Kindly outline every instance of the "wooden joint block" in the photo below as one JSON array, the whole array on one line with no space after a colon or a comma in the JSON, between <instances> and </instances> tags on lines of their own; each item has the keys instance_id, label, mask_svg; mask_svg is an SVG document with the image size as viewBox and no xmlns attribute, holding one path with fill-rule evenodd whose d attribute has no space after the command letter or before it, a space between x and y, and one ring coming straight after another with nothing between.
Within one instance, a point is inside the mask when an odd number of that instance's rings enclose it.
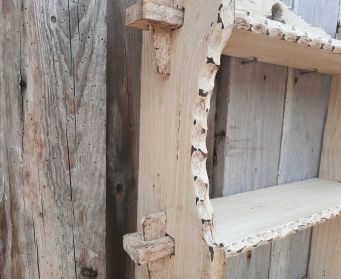
<instances>
[{"instance_id":1,"label":"wooden joint block","mask_svg":"<svg viewBox=\"0 0 341 279\"><path fill-rule=\"evenodd\" d=\"M142 0L142 1L127 8L126 13L126 25L132 27L140 29L148 30L150 26L168 29L173 30L182 27L184 18L184 13L182 9L174 8L161 3L148 1L149 0Z\"/></svg>"},{"instance_id":2,"label":"wooden joint block","mask_svg":"<svg viewBox=\"0 0 341 279\"><path fill-rule=\"evenodd\" d=\"M152 2L149 0L142 0L142 1L127 8L126 13L126 25L132 27L145 30L151 29L152 35L155 63L157 72L162 75L166 76L170 74L171 50L171 45L172 31L179 28L183 25L184 17L184 11L181 9L170 7L163 3L159 3L155 0Z\"/></svg>"},{"instance_id":3,"label":"wooden joint block","mask_svg":"<svg viewBox=\"0 0 341 279\"><path fill-rule=\"evenodd\" d=\"M168 236L163 237L155 240L145 241L142 234L138 233L132 233L130 234L124 235L123 240L123 245L124 249L135 263L141 265L147 264L154 261L161 259L165 257L173 255L175 250L175 244L174 239Z\"/></svg>"},{"instance_id":4,"label":"wooden joint block","mask_svg":"<svg viewBox=\"0 0 341 279\"><path fill-rule=\"evenodd\" d=\"M149 279L160 279L164 278L164 262L167 256L172 256L175 252L175 242L173 238L166 235L166 215L164 212L160 212L144 217L141 223L142 229L142 233L136 233L128 234L123 237L123 245L124 249L135 263L141 265L148 264Z\"/></svg>"}]
</instances>

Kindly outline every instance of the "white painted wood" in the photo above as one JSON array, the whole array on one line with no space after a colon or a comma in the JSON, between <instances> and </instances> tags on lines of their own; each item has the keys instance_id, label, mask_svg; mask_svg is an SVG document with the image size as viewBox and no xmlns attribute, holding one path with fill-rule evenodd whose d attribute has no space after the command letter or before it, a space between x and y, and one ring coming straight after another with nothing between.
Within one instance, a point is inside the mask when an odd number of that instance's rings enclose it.
<instances>
[{"instance_id":1,"label":"white painted wood","mask_svg":"<svg viewBox=\"0 0 341 279\"><path fill-rule=\"evenodd\" d=\"M322 139L328 104L330 85L330 76L313 73L309 74L303 74L298 70L289 69L286 96L283 126L283 133L281 147L280 165L278 176L278 184L281 184L316 177L318 176Z\"/></svg>"},{"instance_id":2,"label":"white painted wood","mask_svg":"<svg viewBox=\"0 0 341 279\"><path fill-rule=\"evenodd\" d=\"M248 250L252 250L258 246L265 244L277 238L282 238L332 218L341 213L341 183L315 178L308 180L286 184L214 199L211 201L215 212L215 230L217 238L224 244L228 255L237 255Z\"/></svg>"}]
</instances>

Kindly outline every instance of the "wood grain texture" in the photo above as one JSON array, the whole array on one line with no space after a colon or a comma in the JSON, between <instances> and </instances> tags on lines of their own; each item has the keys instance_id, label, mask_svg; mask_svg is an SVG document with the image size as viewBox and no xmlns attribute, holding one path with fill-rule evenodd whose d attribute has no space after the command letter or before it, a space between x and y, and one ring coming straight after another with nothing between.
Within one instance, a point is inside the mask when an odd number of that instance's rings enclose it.
<instances>
[{"instance_id":1,"label":"wood grain texture","mask_svg":"<svg viewBox=\"0 0 341 279\"><path fill-rule=\"evenodd\" d=\"M1 56L0 61L0 106L0 212L0 278L24 278L25 273L27 278L37 278L38 271L37 266L35 244L32 231L32 225L26 225L27 220L33 219L26 217L23 201L23 192L21 188L23 183L22 170L22 143L23 129L22 124L23 110L22 108L23 102L24 83L19 84L21 79L20 72L21 65L20 54L21 47L20 44L20 11L18 1L7 1L1 3L0 10L0 52Z\"/></svg>"},{"instance_id":2,"label":"wood grain texture","mask_svg":"<svg viewBox=\"0 0 341 279\"><path fill-rule=\"evenodd\" d=\"M280 163L279 164L278 184L293 182L318 176L323 133L328 103L330 83L330 77L323 75L314 73L308 74L303 74L298 70L288 69L288 76L282 136ZM307 275L310 240L310 230L306 230L284 240L276 241L272 244L272 254L270 274L270 278L302 278Z\"/></svg>"},{"instance_id":3,"label":"wood grain texture","mask_svg":"<svg viewBox=\"0 0 341 279\"><path fill-rule=\"evenodd\" d=\"M322 140L330 87L330 77L312 73L312 74L299 75L299 71L289 69L285 112L284 117L284 122L278 183L280 184L318 176ZM308 259L310 251L310 238L311 230L306 230L292 237L279 241L275 241L272 245L272 254L270 274L270 278L302 278L307 275L308 265ZM337 21L332 3L323 3L315 1L296 0L293 6L296 12L306 20L316 26L327 29L331 36L330 30L335 29L335 25ZM315 11L320 10L319 14L310 11L310 5L315 5ZM324 5L318 9L316 5ZM330 26L326 26L327 21Z\"/></svg>"},{"instance_id":4,"label":"wood grain texture","mask_svg":"<svg viewBox=\"0 0 341 279\"><path fill-rule=\"evenodd\" d=\"M325 30L330 36L335 37L337 28L337 21L339 14L340 0L326 0L322 2L318 0L299 0L298 8L298 12L301 17L312 25L317 26Z\"/></svg>"},{"instance_id":5,"label":"wood grain texture","mask_svg":"<svg viewBox=\"0 0 341 279\"><path fill-rule=\"evenodd\" d=\"M234 256L248 251L269 243L274 240L284 238L297 232L326 221L340 215L341 209L341 184L333 181L315 178L253 191L246 192L220 198L212 199L212 205L215 212L215 223L216 237L224 246L228 256Z\"/></svg>"},{"instance_id":6,"label":"wood grain texture","mask_svg":"<svg viewBox=\"0 0 341 279\"><path fill-rule=\"evenodd\" d=\"M176 247L175 255L165 262L166 278L220 278L224 277L225 254L223 249L215 242L212 233L212 209L209 202L208 187L208 179L206 169L206 145L207 119L210 106L210 98L213 90L215 75L220 64L221 51L229 36L232 29L233 17L232 9L233 1L226 0L212 1L208 6L205 0L185 0L184 5L186 12L186 19L183 27L173 33L172 70L168 78L160 77L153 68L151 33L144 33L142 63L141 104L140 154L138 219L147 214L159 209L167 211L167 234L174 238L176 243L182 243ZM137 278L146 278L144 272L138 269ZM189 251L197 251L189 256Z\"/></svg>"},{"instance_id":7,"label":"wood grain texture","mask_svg":"<svg viewBox=\"0 0 341 279\"><path fill-rule=\"evenodd\" d=\"M278 184L281 184L316 177L318 177L320 157L324 127L327 111L330 87L330 76L313 73L309 74L303 74L298 70L289 69L287 85L282 138L280 163L278 177Z\"/></svg>"},{"instance_id":8,"label":"wood grain texture","mask_svg":"<svg viewBox=\"0 0 341 279\"><path fill-rule=\"evenodd\" d=\"M5 93L15 96L20 82L21 86L20 96L21 102L20 111L7 112L8 120L16 119L16 123L2 127L9 135L17 132L16 127L21 127L20 138L6 139L1 153L12 150L18 155L18 161L11 155L7 157L11 164L2 173L5 177L11 176L14 182L21 178L20 184L12 183L5 185L10 191L5 199L8 204L14 202L16 210L20 210L20 217L16 220L12 218L12 234L17 235L20 239L15 246L7 247L14 261L20 262L21 266L16 272L8 273L12 266L5 266L0 272L6 273L5 278L75 278L85 274L105 278L105 123L106 88L105 81L106 2L82 1L69 3L37 1L22 1L17 3L9 2L2 5L6 7L3 28L15 28L7 31L15 32L20 38L18 42L19 52L11 59L17 59L19 68L11 73L15 78L15 83L8 78L4 83L10 90ZM16 20L20 25L10 24L6 20ZM15 171L10 171L15 161L18 167ZM8 14L12 14L14 18L7 18ZM6 55L6 47L1 54ZM8 150L9 144L14 145ZM13 98L14 109L16 102Z\"/></svg>"},{"instance_id":9,"label":"wood grain texture","mask_svg":"<svg viewBox=\"0 0 341 279\"><path fill-rule=\"evenodd\" d=\"M224 165L224 175L220 181L215 180L215 187L220 187L222 196L258 189L268 186L276 185L277 181L278 165L280 147L285 90L286 76L286 68L269 64L257 63L242 64L240 59L231 58L230 72L228 76L220 77L229 81L228 88L224 88L224 95L217 98L227 98L228 102L227 115L225 130L226 138L224 152L224 156L222 162Z\"/></svg>"},{"instance_id":10,"label":"wood grain texture","mask_svg":"<svg viewBox=\"0 0 341 279\"><path fill-rule=\"evenodd\" d=\"M334 220L332 220L318 226L313 229L310 260L309 263L309 270L308 279L322 279L326 278L331 279L338 279L340 276L341 268L339 262L339 256L341 252L341 242L340 238L341 224L341 218L337 218Z\"/></svg>"},{"instance_id":11,"label":"wood grain texture","mask_svg":"<svg viewBox=\"0 0 341 279\"><path fill-rule=\"evenodd\" d=\"M106 220L107 230L106 248L107 252L107 268L108 274L115 274L116 278L134 279L135 266L123 249L122 242L122 236L127 233L135 232L137 228L137 187L139 142L140 86L141 60L142 32L125 26L124 16L126 8L136 2L132 0L121 0L119 1L108 1L107 17L108 33L107 49L108 53L107 66L107 122L106 137L107 177L107 216Z\"/></svg>"},{"instance_id":12,"label":"wood grain texture","mask_svg":"<svg viewBox=\"0 0 341 279\"><path fill-rule=\"evenodd\" d=\"M312 243L311 248L311 254L309 264L309 271L308 276L313 279L326 278L337 279L340 274L340 266L337 260L339 257L341 244L340 243L340 233L341 225L339 218L337 220L326 223L313 229ZM325 129L324 138L320 168L320 177L338 181L340 181L341 175L340 152L340 135L341 131L340 126L341 110L340 112L341 94L341 76L333 76L330 95L328 115Z\"/></svg>"},{"instance_id":13,"label":"wood grain texture","mask_svg":"<svg viewBox=\"0 0 341 279\"><path fill-rule=\"evenodd\" d=\"M254 190L277 184L278 163L279 159L281 135L286 79L287 69L282 67L268 64L256 63L241 64L242 60L235 58L230 58L230 63L224 57L218 82L217 111L215 136L216 138L215 153L214 178L215 196L224 196L242 192ZM238 274L243 274L249 278L268 278L270 255L270 247L268 246L259 250L251 251L251 261L248 254L228 259L227 270L227 278L240 278Z\"/></svg>"}]
</instances>

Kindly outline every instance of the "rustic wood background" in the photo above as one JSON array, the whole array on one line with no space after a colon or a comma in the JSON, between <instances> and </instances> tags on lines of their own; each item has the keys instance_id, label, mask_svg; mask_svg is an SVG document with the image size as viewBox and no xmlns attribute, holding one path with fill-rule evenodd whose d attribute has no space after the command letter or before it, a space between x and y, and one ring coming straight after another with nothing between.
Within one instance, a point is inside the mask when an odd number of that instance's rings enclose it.
<instances>
[{"instance_id":1,"label":"rustic wood background","mask_svg":"<svg viewBox=\"0 0 341 279\"><path fill-rule=\"evenodd\" d=\"M93 0L62 1L58 0L0 0L0 240L0 278L80 278L87 274L101 278L134 278L134 266L122 250L122 234L136 230L140 76L141 32L124 26L124 10L136 0L97 1ZM222 67L217 80L217 88L212 107L208 145L211 156L208 163L212 196L226 195L306 178L317 176L324 120L326 114L330 77L313 73L303 74L297 70L259 63L241 64L239 59L225 57L222 62ZM307 271L311 232L307 230L287 239L279 241L229 261L228 278L281 279L304 278ZM285 0L287 4L297 13L313 24L325 28L331 36L335 36L340 16L340 0ZM253 100L254 106L250 107L246 100Z\"/></svg>"}]
</instances>

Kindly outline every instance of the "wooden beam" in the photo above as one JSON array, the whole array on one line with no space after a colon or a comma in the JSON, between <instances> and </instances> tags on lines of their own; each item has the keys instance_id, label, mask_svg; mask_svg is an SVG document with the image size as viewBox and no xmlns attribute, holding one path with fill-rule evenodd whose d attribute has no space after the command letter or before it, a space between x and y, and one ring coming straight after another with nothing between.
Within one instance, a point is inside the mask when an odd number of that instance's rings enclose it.
<instances>
[{"instance_id":1,"label":"wooden beam","mask_svg":"<svg viewBox=\"0 0 341 279\"><path fill-rule=\"evenodd\" d=\"M182 9L174 8L167 5L163 3L159 3L155 1L142 0L142 1L127 8L126 13L126 25L132 27L140 29L148 30L151 25L155 27L170 29L174 30L180 28L183 24L184 17L184 13Z\"/></svg>"}]
</instances>

